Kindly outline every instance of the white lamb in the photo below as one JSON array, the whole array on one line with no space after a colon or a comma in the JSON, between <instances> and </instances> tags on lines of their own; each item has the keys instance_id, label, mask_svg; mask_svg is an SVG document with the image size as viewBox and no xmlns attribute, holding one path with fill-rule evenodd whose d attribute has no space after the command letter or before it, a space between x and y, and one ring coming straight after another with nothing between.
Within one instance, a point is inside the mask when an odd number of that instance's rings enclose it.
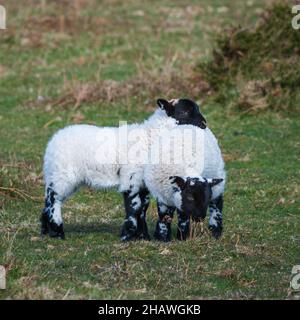
<instances>
[{"instance_id":1,"label":"white lamb","mask_svg":"<svg viewBox=\"0 0 300 320\"><path fill-rule=\"evenodd\" d=\"M197 221L205 218L207 209L209 206L210 214L209 227L216 238L220 237L222 230L222 217L223 195L226 175L224 167L224 163L218 143L215 137L209 128L202 129L189 125L179 126L167 132L165 136L170 141L169 137L176 135L183 136L181 132L189 130L195 133L196 135L194 140L198 141L198 146L194 143L183 143L183 153L188 155L188 159L177 164L165 165L164 164L154 165L150 164L145 166L144 177L145 184L150 192L158 200L158 209L159 219L156 226L155 234L155 238L162 241L169 241L171 236L171 226L174 210L177 209L178 215L177 239L186 239L189 233L189 224L190 216Z\"/></svg>"},{"instance_id":2,"label":"white lamb","mask_svg":"<svg viewBox=\"0 0 300 320\"><path fill-rule=\"evenodd\" d=\"M153 128L157 135L160 130L175 128L177 124L192 123L202 126L203 118L198 109L194 106L186 108L180 104L174 105L161 99L157 102L160 107L149 119L140 124L135 124L128 126L122 126L118 128L108 127L100 127L88 125L73 125L60 130L52 137L47 146L44 159L45 201L45 207L41 217L42 227L42 234L48 234L52 237L59 237L64 238L63 222L61 214L61 207L64 201L82 185L86 185L98 189L110 188L115 187L124 194L126 214L126 218L122 232L122 239L125 240L137 237L149 238L145 217L149 201L149 197L143 181L143 173L144 163L149 163L143 157L149 151L150 133ZM131 147L142 154L139 160L128 159L128 151ZM138 141L130 141L131 145L127 146L128 140L123 138L132 135Z\"/></svg>"},{"instance_id":3,"label":"white lamb","mask_svg":"<svg viewBox=\"0 0 300 320\"><path fill-rule=\"evenodd\" d=\"M204 118L200 113L197 105L190 100L182 99L169 102L160 98L157 104L161 107L144 123L116 128L100 127L85 125L69 126L57 132L48 143L44 160L44 174L46 190L45 208L41 217L42 227L42 234L64 238L63 222L61 215L61 207L63 202L83 184L98 189L115 187L124 194L126 217L122 230L121 239L126 240L138 238L149 239L146 221L146 213L149 203L149 193L147 187L158 200L159 221L156 228L155 237L160 240L169 241L170 220L176 207L179 213L179 226L188 228L188 220L190 213L196 219L203 216L209 204L211 214L210 225L215 236L220 236L222 229L222 195L224 187L224 183L218 187L211 188L222 180L218 179L208 180L199 176L202 175L209 177L225 178L224 165L215 139L208 129L203 130L208 138L208 150L211 149L204 158L211 159L216 156L217 166L211 166L205 161L206 167L197 167L194 163L189 165L189 172L185 167L170 165L159 167L149 164L149 151L157 142L157 137L165 136L179 125L192 124L202 128L206 127ZM181 232L180 239L184 239L189 232ZM173 189L162 187L167 183L169 187L173 184ZM134 151L131 156L127 153L130 149ZM133 139L123 139L132 135ZM179 175L170 180L171 175Z\"/></svg>"}]
</instances>

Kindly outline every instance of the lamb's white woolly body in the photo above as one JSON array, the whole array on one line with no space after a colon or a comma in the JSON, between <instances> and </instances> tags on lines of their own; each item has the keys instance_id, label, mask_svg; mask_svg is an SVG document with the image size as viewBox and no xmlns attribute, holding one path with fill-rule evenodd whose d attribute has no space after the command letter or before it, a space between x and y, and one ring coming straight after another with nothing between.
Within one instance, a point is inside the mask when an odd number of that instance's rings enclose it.
<instances>
[{"instance_id":1,"label":"lamb's white woolly body","mask_svg":"<svg viewBox=\"0 0 300 320\"><path fill-rule=\"evenodd\" d=\"M44 160L44 176L46 187L53 184L58 199L62 201L68 197L82 185L85 184L97 189L117 187L120 192L127 191L131 189L132 193L136 193L143 184L143 165L138 163L121 164L116 152L117 148L117 140L118 134L122 127L117 128L111 127L100 127L89 125L73 125L60 130L50 140L46 149ZM141 129L147 133L154 128L158 135L160 130L164 130L175 127L176 123L175 119L168 117L163 110L157 109L155 113L147 120L141 124L135 124L127 126L128 131ZM141 151L147 150L151 136L146 134L139 137L136 147ZM107 139L104 145L103 139Z\"/></svg>"},{"instance_id":2,"label":"lamb's white woolly body","mask_svg":"<svg viewBox=\"0 0 300 320\"><path fill-rule=\"evenodd\" d=\"M44 161L44 176L46 188L46 200L45 207L42 217L42 234L48 233L52 236L64 237L61 213L61 204L82 185L87 185L93 188L102 189L115 187L125 195L126 219L123 226L122 239L131 239L138 228L141 235L148 235L145 216L149 201L146 187L159 202L159 211L167 213L172 211L168 206L181 210L181 193L174 190L174 185L169 178L173 176L189 177L224 178L223 182L212 188L212 200L223 194L225 182L225 173L223 159L216 139L209 129L201 129L191 125L177 125L176 120L170 117L162 109L157 109L151 117L142 123L117 128L109 127L99 127L88 125L76 125L67 127L58 131L49 142L46 149ZM169 135L177 136L180 131L185 129L200 134L202 145L195 149L188 143L176 143L182 147L183 154L191 154L182 165L177 162L171 164L160 163L157 165L149 164L149 151L152 147L156 148L158 140ZM214 216L211 225L216 224L221 232L222 214L216 206ZM134 150L138 151L143 156L128 158L128 151L132 145ZM167 155L176 154L172 148L160 150ZM136 139L127 139L123 140L124 136L129 137L133 132ZM174 160L170 155L170 161ZM139 213L135 217L135 211ZM181 221L182 227L185 222Z\"/></svg>"},{"instance_id":3,"label":"lamb's white woolly body","mask_svg":"<svg viewBox=\"0 0 300 320\"><path fill-rule=\"evenodd\" d=\"M173 206L180 209L181 205L181 198L180 193L174 191L174 183L173 185L168 177L175 176L192 177L219 178L223 179L223 181L212 188L212 199L215 199L221 195L224 191L226 173L224 167L224 163L218 143L215 137L209 128L202 129L189 125L181 125L176 128L171 130L169 134L173 131L189 129L197 131L197 136L201 138L202 145L192 152L189 152L192 156L187 163L182 164L162 165L152 165L150 164L145 166L144 175L144 181L151 194L161 202L168 206ZM183 146L183 149L190 148L190 144L186 146Z\"/></svg>"}]
</instances>

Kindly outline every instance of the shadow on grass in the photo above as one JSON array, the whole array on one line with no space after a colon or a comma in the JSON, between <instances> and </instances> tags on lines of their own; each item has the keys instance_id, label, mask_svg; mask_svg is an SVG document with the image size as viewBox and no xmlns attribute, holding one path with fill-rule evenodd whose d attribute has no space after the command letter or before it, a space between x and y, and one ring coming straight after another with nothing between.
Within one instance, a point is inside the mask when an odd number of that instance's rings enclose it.
<instances>
[{"instance_id":1,"label":"shadow on grass","mask_svg":"<svg viewBox=\"0 0 300 320\"><path fill-rule=\"evenodd\" d=\"M78 223L76 224L69 224L65 225L65 233L67 234L78 233L82 234L99 233L107 233L120 236L121 225L116 223L102 223L84 224Z\"/></svg>"}]
</instances>

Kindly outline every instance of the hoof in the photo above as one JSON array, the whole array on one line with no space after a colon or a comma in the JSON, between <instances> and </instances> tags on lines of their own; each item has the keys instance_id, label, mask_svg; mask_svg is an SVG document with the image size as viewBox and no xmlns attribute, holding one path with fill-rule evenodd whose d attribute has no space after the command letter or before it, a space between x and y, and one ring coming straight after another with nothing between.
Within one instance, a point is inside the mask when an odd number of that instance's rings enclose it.
<instances>
[{"instance_id":1,"label":"hoof","mask_svg":"<svg viewBox=\"0 0 300 320\"><path fill-rule=\"evenodd\" d=\"M135 223L132 220L126 219L122 227L121 236L121 241L128 241L135 240L136 238L137 227Z\"/></svg>"},{"instance_id":2,"label":"hoof","mask_svg":"<svg viewBox=\"0 0 300 320\"><path fill-rule=\"evenodd\" d=\"M151 239L150 235L147 233L143 233L138 235L137 235L136 239L139 240L141 240L150 241Z\"/></svg>"},{"instance_id":3,"label":"hoof","mask_svg":"<svg viewBox=\"0 0 300 320\"><path fill-rule=\"evenodd\" d=\"M188 221L182 221L182 222L178 224L177 231L177 240L182 241L183 241L187 240L190 236L190 222Z\"/></svg>"},{"instance_id":4,"label":"hoof","mask_svg":"<svg viewBox=\"0 0 300 320\"><path fill-rule=\"evenodd\" d=\"M171 227L164 224L164 226L162 223L158 222L154 235L154 239L158 241L165 242L170 242L171 240Z\"/></svg>"},{"instance_id":5,"label":"hoof","mask_svg":"<svg viewBox=\"0 0 300 320\"><path fill-rule=\"evenodd\" d=\"M189 234L183 234L180 232L178 232L177 235L177 240L180 241L186 241L189 236Z\"/></svg>"},{"instance_id":6,"label":"hoof","mask_svg":"<svg viewBox=\"0 0 300 320\"><path fill-rule=\"evenodd\" d=\"M48 218L47 214L46 214L43 212L40 219L41 225L41 236L47 235L49 232L48 222Z\"/></svg>"},{"instance_id":7,"label":"hoof","mask_svg":"<svg viewBox=\"0 0 300 320\"><path fill-rule=\"evenodd\" d=\"M65 239L64 229L63 228L63 224L57 225L55 222L51 221L50 223L47 213L43 212L40 219L41 223L41 236L45 236L45 235L49 234L50 237L57 238Z\"/></svg>"},{"instance_id":8,"label":"hoof","mask_svg":"<svg viewBox=\"0 0 300 320\"><path fill-rule=\"evenodd\" d=\"M44 236L48 234L49 232L48 226L44 227L42 225L41 230L41 236Z\"/></svg>"},{"instance_id":9,"label":"hoof","mask_svg":"<svg viewBox=\"0 0 300 320\"><path fill-rule=\"evenodd\" d=\"M166 242L166 243L171 241L171 238L169 237L163 237L159 235L154 234L154 239L161 242Z\"/></svg>"},{"instance_id":10,"label":"hoof","mask_svg":"<svg viewBox=\"0 0 300 320\"><path fill-rule=\"evenodd\" d=\"M220 226L209 226L209 230L211 231L213 237L217 239L219 239L221 237L223 228L220 224Z\"/></svg>"},{"instance_id":11,"label":"hoof","mask_svg":"<svg viewBox=\"0 0 300 320\"><path fill-rule=\"evenodd\" d=\"M65 236L63 228L63 224L57 225L56 223L52 222L48 224L49 228L49 236L53 238L56 238L65 239Z\"/></svg>"},{"instance_id":12,"label":"hoof","mask_svg":"<svg viewBox=\"0 0 300 320\"><path fill-rule=\"evenodd\" d=\"M132 241L136 240L136 237L129 235L124 235L122 234L120 238L122 242L125 242Z\"/></svg>"},{"instance_id":13,"label":"hoof","mask_svg":"<svg viewBox=\"0 0 300 320\"><path fill-rule=\"evenodd\" d=\"M169 233L166 234L162 233L156 231L158 230L156 230L153 236L155 240L162 242L170 242L171 240L171 234Z\"/></svg>"}]
</instances>

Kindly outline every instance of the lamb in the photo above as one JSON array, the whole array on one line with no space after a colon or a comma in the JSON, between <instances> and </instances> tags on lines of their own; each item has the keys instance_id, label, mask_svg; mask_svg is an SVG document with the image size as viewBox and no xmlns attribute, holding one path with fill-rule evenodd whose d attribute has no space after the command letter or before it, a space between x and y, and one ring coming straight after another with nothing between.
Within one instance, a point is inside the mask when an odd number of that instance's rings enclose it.
<instances>
[{"instance_id":1,"label":"lamb","mask_svg":"<svg viewBox=\"0 0 300 320\"><path fill-rule=\"evenodd\" d=\"M170 241L171 237L171 223L175 209L177 209L178 215L178 220L177 239L181 240L185 240L189 234L190 214L194 220L198 221L205 218L208 206L210 213L209 226L215 239L220 237L222 232L222 220L223 196L225 184L226 174L224 167L224 163L218 143L215 137L209 128L201 129L194 126L186 125L188 126L179 126L170 130L165 134L168 136L174 136L173 132L176 131L175 136L188 129L197 134L196 141L200 141L200 145L196 146L189 157L187 163L181 162L176 164L158 165L149 164L145 166L144 175L144 182L151 194L157 199L158 205L158 213L159 217L154 236L157 240L164 241ZM185 152L194 146L184 143L183 148Z\"/></svg>"},{"instance_id":2,"label":"lamb","mask_svg":"<svg viewBox=\"0 0 300 320\"><path fill-rule=\"evenodd\" d=\"M168 130L182 124L190 124L205 128L207 122L193 103L183 103L179 101L168 102L160 98L157 103L160 108L156 110L152 116L141 124L135 124L128 126L122 126L118 128L108 127L99 127L88 125L73 125L60 130L52 137L47 146L44 159L45 201L45 206L41 218L41 235L48 234L52 237L65 238L61 209L63 203L83 185L98 189L117 188L124 196L126 218L122 228L121 240L130 240L136 238L149 239L146 221L146 213L149 203L149 194L143 179L144 165L147 161L146 157L150 141L149 134L152 129L157 130L159 135L160 130ZM135 155L128 160L128 148L133 147L141 154L140 161L136 161ZM131 142L130 146L122 139L125 131L128 135L133 134L138 141Z\"/></svg>"}]
</instances>

